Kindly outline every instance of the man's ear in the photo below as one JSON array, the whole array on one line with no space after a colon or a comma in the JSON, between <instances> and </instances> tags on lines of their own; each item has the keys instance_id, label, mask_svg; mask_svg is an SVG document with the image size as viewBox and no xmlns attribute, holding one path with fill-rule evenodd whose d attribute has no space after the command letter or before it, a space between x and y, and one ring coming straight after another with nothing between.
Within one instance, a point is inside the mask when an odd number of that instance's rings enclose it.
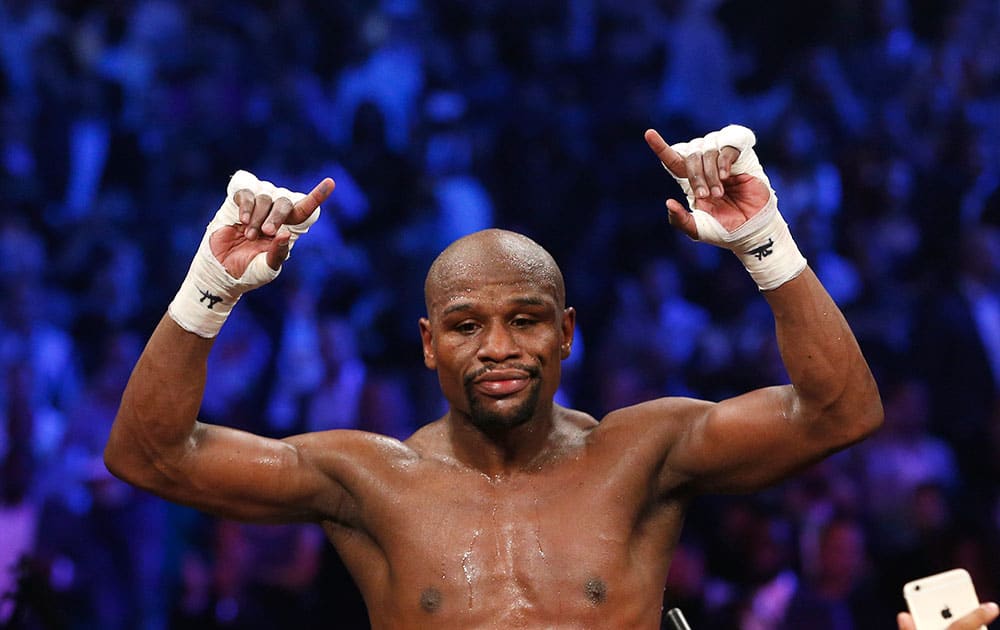
<instances>
[{"instance_id":1,"label":"man's ear","mask_svg":"<svg viewBox=\"0 0 1000 630\"><path fill-rule=\"evenodd\" d=\"M420 318L418 322L422 342L424 363L427 368L432 370L436 370L436 359L433 348L431 324L428 318Z\"/></svg>"},{"instance_id":2,"label":"man's ear","mask_svg":"<svg viewBox=\"0 0 1000 630\"><path fill-rule=\"evenodd\" d=\"M571 352L575 329L575 309L572 307L566 307L563 312L561 324L561 331L563 339L561 346L561 358L564 360L570 356Z\"/></svg>"}]
</instances>

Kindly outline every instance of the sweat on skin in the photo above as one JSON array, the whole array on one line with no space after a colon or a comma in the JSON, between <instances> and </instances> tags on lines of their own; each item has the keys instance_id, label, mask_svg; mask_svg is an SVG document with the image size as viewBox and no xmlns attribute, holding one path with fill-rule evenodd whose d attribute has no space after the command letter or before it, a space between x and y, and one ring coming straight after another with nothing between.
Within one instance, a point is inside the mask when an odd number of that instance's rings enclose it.
<instances>
[{"instance_id":1,"label":"sweat on skin","mask_svg":"<svg viewBox=\"0 0 1000 630\"><path fill-rule=\"evenodd\" d=\"M565 306L564 282L551 256L528 238L500 230L487 230L457 241L432 265L426 280L427 316L418 323L427 367L435 370L449 410L403 441L364 431L334 430L273 439L198 420L215 327L184 326L168 311L151 337L129 380L104 454L112 473L164 498L227 518L260 522L311 522L320 524L357 583L367 605L373 628L659 628L664 582L691 496L721 492L754 492L871 434L883 417L877 388L845 319L810 269L779 270L778 286L761 293L773 312L779 349L791 382L716 402L681 398L659 398L611 412L600 421L584 412L559 406L553 401L573 338L576 311ZM293 204L274 199L266 190L239 190L227 197L251 223L209 230L189 273L200 283L221 276L203 273L205 261L240 280L218 282L212 293L236 299L256 284L242 281L247 262L265 252L268 266L276 272L292 243L282 224L305 225L333 188L326 180ZM722 195L697 201L724 226L754 218L769 193L763 181L751 176L718 178L739 152L731 147L681 158L652 130L646 143L675 176L701 182ZM667 204L671 224L695 238L698 229L678 203ZM210 312L193 292L190 313ZM783 255L778 238L768 259Z\"/></svg>"}]
</instances>

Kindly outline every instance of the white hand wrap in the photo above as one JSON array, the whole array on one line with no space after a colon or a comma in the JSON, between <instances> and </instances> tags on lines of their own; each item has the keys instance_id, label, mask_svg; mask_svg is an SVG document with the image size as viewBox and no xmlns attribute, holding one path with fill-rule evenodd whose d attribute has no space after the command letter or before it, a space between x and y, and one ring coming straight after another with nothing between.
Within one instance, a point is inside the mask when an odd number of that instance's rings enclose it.
<instances>
[{"instance_id":1,"label":"white hand wrap","mask_svg":"<svg viewBox=\"0 0 1000 630\"><path fill-rule=\"evenodd\" d=\"M266 262L266 252L261 252L254 257L241 277L235 278L229 274L211 251L210 236L221 227L240 225L239 209L233 198L237 190L248 189L256 195L266 194L275 200L284 196L294 204L306 196L257 179L252 173L240 170L230 179L225 200L208 226L185 279L168 308L169 315L184 329L206 338L216 336L232 309L243 293L268 283L279 275L280 269L274 271ZM321 212L318 207L306 220L297 225L283 225L278 230L290 233L289 252L300 235L301 237L318 218Z\"/></svg>"},{"instance_id":2,"label":"white hand wrap","mask_svg":"<svg viewBox=\"0 0 1000 630\"><path fill-rule=\"evenodd\" d=\"M678 154L685 158L693 153L721 149L728 145L740 150L739 158L732 164L730 175L748 174L762 181L770 191L769 199L761 210L732 232L728 231L710 214L697 208L697 202L690 184L686 178L680 178L670 172L685 193L697 227L699 240L733 251L737 255L761 290L773 289L798 276L805 268L807 261L800 253L777 207L777 197L753 149L756 140L752 130L738 125L729 125L721 130L685 143L670 145Z\"/></svg>"}]
</instances>

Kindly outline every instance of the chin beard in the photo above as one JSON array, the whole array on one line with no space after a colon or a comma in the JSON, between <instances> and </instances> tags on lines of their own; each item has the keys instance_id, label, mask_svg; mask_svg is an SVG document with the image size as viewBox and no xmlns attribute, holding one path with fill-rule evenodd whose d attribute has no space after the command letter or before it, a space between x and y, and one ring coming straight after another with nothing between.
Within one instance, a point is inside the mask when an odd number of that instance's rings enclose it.
<instances>
[{"instance_id":1,"label":"chin beard","mask_svg":"<svg viewBox=\"0 0 1000 630\"><path fill-rule=\"evenodd\" d=\"M475 395L471 379L465 383L466 396L469 403L471 421L474 426L483 431L490 432L500 430L508 430L528 422L533 416L537 408L540 395L541 382L536 378L530 386L527 397L518 407L501 412L485 408L482 397Z\"/></svg>"}]
</instances>

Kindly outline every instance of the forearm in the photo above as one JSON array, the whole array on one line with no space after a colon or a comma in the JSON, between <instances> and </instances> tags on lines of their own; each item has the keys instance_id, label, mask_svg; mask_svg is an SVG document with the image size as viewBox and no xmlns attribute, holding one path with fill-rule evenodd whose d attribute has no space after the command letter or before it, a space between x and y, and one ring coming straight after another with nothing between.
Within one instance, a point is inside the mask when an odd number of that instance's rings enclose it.
<instances>
[{"instance_id":1,"label":"forearm","mask_svg":"<svg viewBox=\"0 0 1000 630\"><path fill-rule=\"evenodd\" d=\"M213 341L185 331L168 316L164 316L155 330L134 369L124 392L105 451L105 460L110 470L119 476L143 485L137 476L155 472L153 465L172 455L179 455L192 439L205 386L207 358Z\"/></svg>"},{"instance_id":2,"label":"forearm","mask_svg":"<svg viewBox=\"0 0 1000 630\"><path fill-rule=\"evenodd\" d=\"M780 353L795 392L791 399L793 417L803 418L816 424L816 428L838 438L838 442L856 440L877 428L882 422L882 408L876 384L854 336L843 315L811 269L806 268L799 276L774 290L763 293L773 310Z\"/></svg>"}]
</instances>

